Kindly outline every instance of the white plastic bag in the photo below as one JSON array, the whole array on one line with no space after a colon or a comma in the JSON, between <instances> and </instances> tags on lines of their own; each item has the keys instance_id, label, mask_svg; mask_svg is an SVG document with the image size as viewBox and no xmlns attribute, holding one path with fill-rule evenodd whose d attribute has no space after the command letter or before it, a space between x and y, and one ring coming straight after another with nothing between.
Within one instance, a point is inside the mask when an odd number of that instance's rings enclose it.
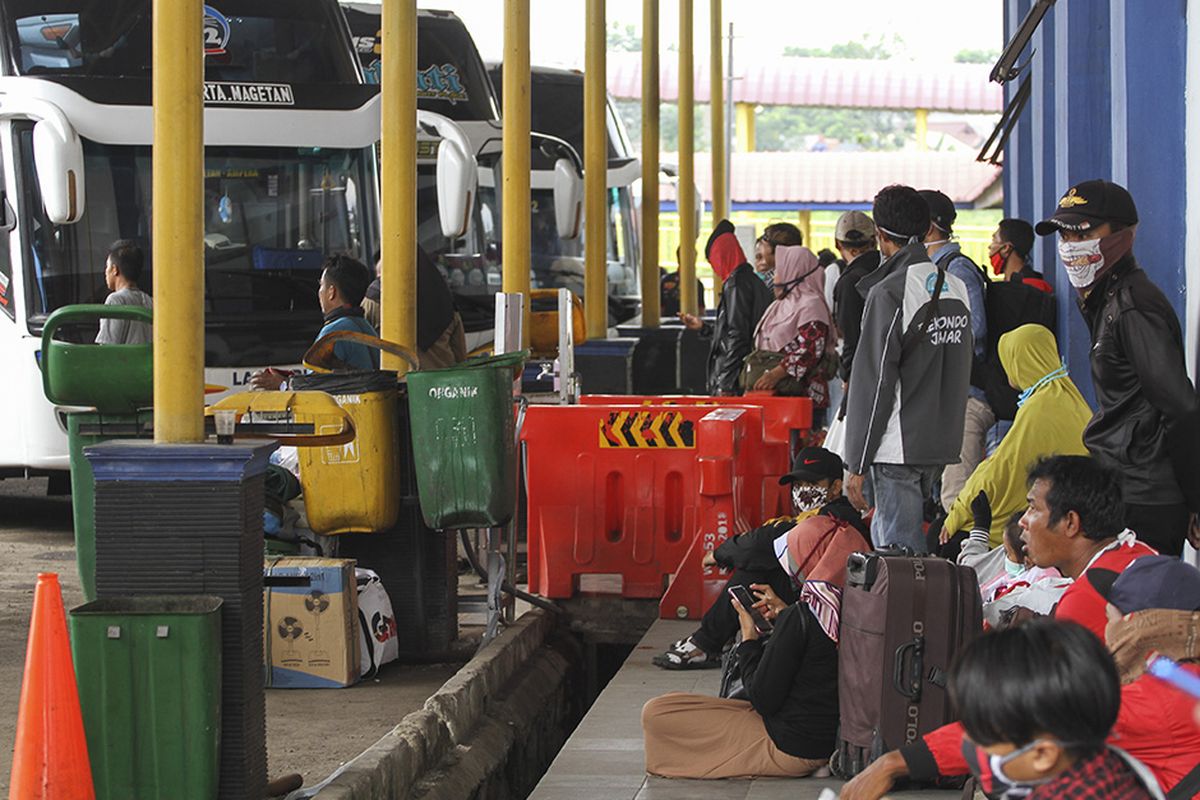
<instances>
[{"instance_id":1,"label":"white plastic bag","mask_svg":"<svg viewBox=\"0 0 1200 800\"><path fill-rule=\"evenodd\" d=\"M398 658L398 631L389 597L378 575L372 570L356 568L361 656L361 677L366 678L373 677L382 665Z\"/></svg>"},{"instance_id":2,"label":"white plastic bag","mask_svg":"<svg viewBox=\"0 0 1200 800\"><path fill-rule=\"evenodd\" d=\"M845 423L844 419L838 417L836 410L833 413L833 420L829 426L824 443L824 448L829 451L836 454L845 461Z\"/></svg>"}]
</instances>

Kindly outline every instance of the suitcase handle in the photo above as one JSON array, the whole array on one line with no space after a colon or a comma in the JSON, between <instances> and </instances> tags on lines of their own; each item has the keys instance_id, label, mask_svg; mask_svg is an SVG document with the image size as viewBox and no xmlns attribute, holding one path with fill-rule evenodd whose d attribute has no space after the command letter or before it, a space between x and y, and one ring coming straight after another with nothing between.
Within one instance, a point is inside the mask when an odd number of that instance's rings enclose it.
<instances>
[{"instance_id":1,"label":"suitcase handle","mask_svg":"<svg viewBox=\"0 0 1200 800\"><path fill-rule=\"evenodd\" d=\"M893 679L894 689L914 703L919 703L922 691L924 637L919 636L914 639L898 647L895 652ZM906 662L908 662L907 679L906 676Z\"/></svg>"}]
</instances>

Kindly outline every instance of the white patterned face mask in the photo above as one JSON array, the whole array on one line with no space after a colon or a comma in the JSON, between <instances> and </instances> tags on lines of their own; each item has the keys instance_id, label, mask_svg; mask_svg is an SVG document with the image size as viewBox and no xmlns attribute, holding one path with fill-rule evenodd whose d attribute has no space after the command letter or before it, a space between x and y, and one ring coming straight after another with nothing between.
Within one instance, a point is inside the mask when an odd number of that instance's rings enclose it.
<instances>
[{"instance_id":1,"label":"white patterned face mask","mask_svg":"<svg viewBox=\"0 0 1200 800\"><path fill-rule=\"evenodd\" d=\"M1099 239L1081 241L1059 241L1058 252L1070 282L1075 288L1086 288L1095 283L1097 273L1104 267L1104 259Z\"/></svg>"},{"instance_id":2,"label":"white patterned face mask","mask_svg":"<svg viewBox=\"0 0 1200 800\"><path fill-rule=\"evenodd\" d=\"M818 509L826 504L828 497L828 488L813 484L793 484L792 491L792 498L794 507L797 513L802 513Z\"/></svg>"}]
</instances>

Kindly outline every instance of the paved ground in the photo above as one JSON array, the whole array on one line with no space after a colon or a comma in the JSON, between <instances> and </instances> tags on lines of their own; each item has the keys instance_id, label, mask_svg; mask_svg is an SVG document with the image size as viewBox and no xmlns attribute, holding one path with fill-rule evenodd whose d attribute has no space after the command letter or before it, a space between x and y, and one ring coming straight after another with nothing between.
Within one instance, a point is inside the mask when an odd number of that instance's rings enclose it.
<instances>
[{"instance_id":1,"label":"paved ground","mask_svg":"<svg viewBox=\"0 0 1200 800\"><path fill-rule=\"evenodd\" d=\"M309 784L315 783L377 741L407 714L417 709L459 668L457 664L420 666L392 665L382 671L380 680L341 690L269 690L267 694L268 761L272 777L298 771ZM0 797L7 796L19 695L33 591L38 572L58 571L68 609L83 601L74 561L71 507L68 497L46 497L46 480L0 480Z\"/></svg>"},{"instance_id":2,"label":"paved ground","mask_svg":"<svg viewBox=\"0 0 1200 800\"><path fill-rule=\"evenodd\" d=\"M640 710L647 699L671 691L689 691L716 695L720 671L668 672L650 664L651 656L664 650L668 644L691 633L696 623L659 620L653 625L590 710L533 793L529 800L730 800L816 800L825 787L836 792L842 783L835 780L805 779L770 779L705 781L664 779L645 775ZM904 800L951 800L962 795L959 791L900 792L895 796Z\"/></svg>"}]
</instances>

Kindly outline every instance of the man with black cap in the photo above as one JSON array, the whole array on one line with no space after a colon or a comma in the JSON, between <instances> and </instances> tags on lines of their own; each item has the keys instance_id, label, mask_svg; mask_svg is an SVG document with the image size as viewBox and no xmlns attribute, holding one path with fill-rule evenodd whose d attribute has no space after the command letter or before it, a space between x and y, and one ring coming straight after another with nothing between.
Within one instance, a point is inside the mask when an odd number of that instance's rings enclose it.
<instances>
[{"instance_id":1,"label":"man with black cap","mask_svg":"<svg viewBox=\"0 0 1200 800\"><path fill-rule=\"evenodd\" d=\"M863 495L864 474L871 469L875 510L871 533L877 546L904 545L925 553L924 503L946 464L958 462L974 348L968 292L962 280L931 262L922 241L931 224L928 205L912 187L895 185L884 188L875 196L872 214L883 260L877 269L859 281L856 287L866 300L860 337L851 375L847 407L845 453L849 472L847 492L853 505L863 510L868 505Z\"/></svg>"},{"instance_id":2,"label":"man with black cap","mask_svg":"<svg viewBox=\"0 0 1200 800\"><path fill-rule=\"evenodd\" d=\"M959 242L950 240L957 214L953 201L939 190L921 190L920 194L930 208L930 225L924 242L929 255L936 265L962 280L967 289L974 342L975 367L972 371L971 382L966 403L963 439L958 462L947 465L942 475L941 500L943 509L949 509L970 476L985 456L987 431L995 424L996 418L981 384L978 366L984 359L988 328L985 300L987 279L981 268L962 252Z\"/></svg>"},{"instance_id":3,"label":"man with black cap","mask_svg":"<svg viewBox=\"0 0 1200 800\"><path fill-rule=\"evenodd\" d=\"M856 287L860 280L878 268L881 259L876 240L876 228L870 217L861 211L848 211L839 216L835 226L835 245L845 263L833 290L833 314L842 338L839 373L844 389L850 379L852 365L860 337L865 300ZM841 407L834 411L844 414L845 401L844 396Z\"/></svg>"},{"instance_id":4,"label":"man with black cap","mask_svg":"<svg viewBox=\"0 0 1200 800\"><path fill-rule=\"evenodd\" d=\"M1200 403L1186 370L1181 326L1172 306L1137 263L1132 251L1139 217L1133 200L1126 188L1104 180L1090 180L1069 188L1052 216L1036 225L1038 235L1059 234L1059 254L1068 278L1078 293L1078 304L1091 333L1091 367L1098 409L1084 432L1084 443L1097 460L1122 474L1127 524L1141 539L1165 554L1180 555L1192 512L1200 509Z\"/></svg>"},{"instance_id":5,"label":"man with black cap","mask_svg":"<svg viewBox=\"0 0 1200 800\"><path fill-rule=\"evenodd\" d=\"M774 296L748 263L735 234L734 226L727 220L721 220L714 229L705 247L705 255L716 274L723 282L715 323L710 325L690 314L681 313L680 318L687 327L710 337L712 342L708 367L708 391L713 396L738 394L738 377L745 359L753 350L755 328Z\"/></svg>"},{"instance_id":6,"label":"man with black cap","mask_svg":"<svg viewBox=\"0 0 1200 800\"><path fill-rule=\"evenodd\" d=\"M780 485L790 485L795 516L774 519L755 529L728 539L705 557L705 566L720 566L733 572L725 588L737 585L746 587L748 591L760 591L764 585L769 586L776 596L790 605L796 598L793 582L780 567L773 543L799 521L814 515L823 515L847 522L869 541L869 530L859 514L842 493L843 461L835 454L819 446L801 449L795 460L792 471L779 479ZM704 615L699 627L692 635L671 645L666 652L652 659L653 663L665 669L685 669L714 668L720 665L720 654L724 646L738 631L739 619L726 591L722 591Z\"/></svg>"}]
</instances>

